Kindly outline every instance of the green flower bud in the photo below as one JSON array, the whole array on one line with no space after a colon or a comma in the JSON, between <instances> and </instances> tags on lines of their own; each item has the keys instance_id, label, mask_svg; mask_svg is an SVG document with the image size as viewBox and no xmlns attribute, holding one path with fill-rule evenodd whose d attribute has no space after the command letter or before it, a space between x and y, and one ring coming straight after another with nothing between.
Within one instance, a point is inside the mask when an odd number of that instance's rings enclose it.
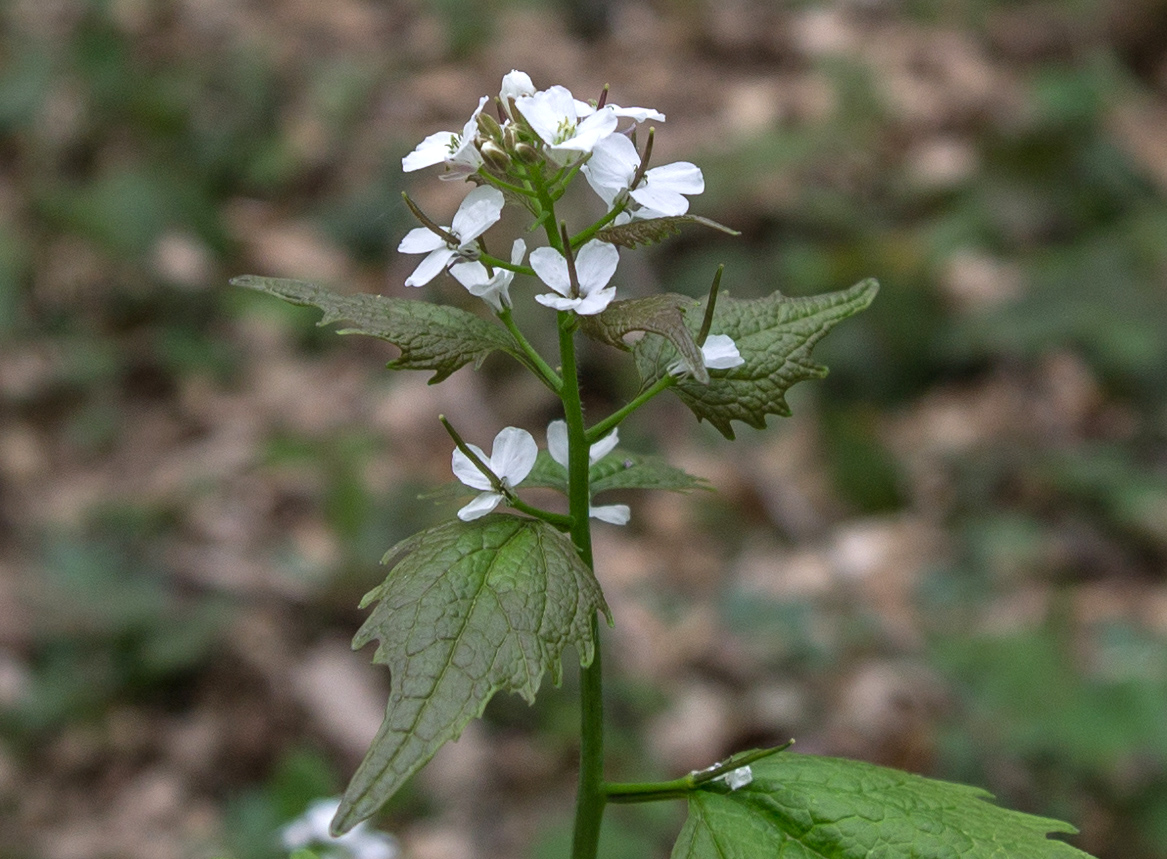
<instances>
[{"instance_id":1,"label":"green flower bud","mask_svg":"<svg viewBox=\"0 0 1167 859\"><path fill-rule=\"evenodd\" d=\"M511 159L508 152L492 140L478 142L478 148L486 163L492 168L497 171L504 172L510 167Z\"/></svg>"}]
</instances>

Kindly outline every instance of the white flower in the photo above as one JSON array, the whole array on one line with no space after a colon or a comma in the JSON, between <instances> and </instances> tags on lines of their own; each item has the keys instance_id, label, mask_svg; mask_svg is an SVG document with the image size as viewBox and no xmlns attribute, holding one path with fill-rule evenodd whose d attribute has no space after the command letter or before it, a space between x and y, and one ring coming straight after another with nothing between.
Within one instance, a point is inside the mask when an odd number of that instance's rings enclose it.
<instances>
[{"instance_id":1,"label":"white flower","mask_svg":"<svg viewBox=\"0 0 1167 859\"><path fill-rule=\"evenodd\" d=\"M512 306L509 294L509 287L514 277L514 272L506 269L496 268L493 275L488 274L487 267L477 260L455 265L450 272L471 294L481 298L497 312L501 312L503 308ZM516 265L520 265L526 252L526 243L522 238L514 240L510 261Z\"/></svg>"},{"instance_id":2,"label":"white flower","mask_svg":"<svg viewBox=\"0 0 1167 859\"><path fill-rule=\"evenodd\" d=\"M702 171L691 162L676 162L648 169L634 190L629 187L641 163L639 154L629 138L621 134L613 134L598 142L582 171L593 189L611 209L626 191L639 208L633 215L640 218L683 215L688 211L689 203L685 196L702 193L705 187Z\"/></svg>"},{"instance_id":3,"label":"white flower","mask_svg":"<svg viewBox=\"0 0 1167 859\"><path fill-rule=\"evenodd\" d=\"M408 155L402 159L403 172L410 172L444 162L452 172L445 178L450 178L467 175L476 171L483 164L481 156L474 144L474 139L477 133L477 118L488 99L484 95L461 133L445 131L435 133L428 136Z\"/></svg>"},{"instance_id":4,"label":"white flower","mask_svg":"<svg viewBox=\"0 0 1167 859\"><path fill-rule=\"evenodd\" d=\"M476 255L475 242L489 227L500 219L504 201L503 194L497 189L487 186L481 186L471 191L465 198L454 216L451 226L444 228L459 240L459 245L455 246L448 244L445 239L425 227L414 228L403 238L398 247L398 251L404 253L424 253L428 254L405 282L406 286L419 287L429 282L450 263L462 261Z\"/></svg>"},{"instance_id":5,"label":"white flower","mask_svg":"<svg viewBox=\"0 0 1167 859\"><path fill-rule=\"evenodd\" d=\"M537 92L529 75L521 71L513 70L503 77L499 97L504 110L513 122L515 117L512 111L514 101L525 96L532 96Z\"/></svg>"},{"instance_id":6,"label":"white flower","mask_svg":"<svg viewBox=\"0 0 1167 859\"><path fill-rule=\"evenodd\" d=\"M329 833L329 825L339 806L341 800L334 798L314 800L307 808L303 814L283 827L280 832L281 842L284 848L290 851L313 846L340 847L343 851L329 851L320 855L327 857L354 859L395 859L399 854L397 843L391 836L371 830L365 822L358 823L351 831L335 839Z\"/></svg>"},{"instance_id":7,"label":"white flower","mask_svg":"<svg viewBox=\"0 0 1167 859\"><path fill-rule=\"evenodd\" d=\"M480 448L471 444L467 445L506 489L514 488L525 479L534 466L538 450L537 445L530 433L520 428L506 427L497 434L493 442L492 455L488 457ZM468 486L482 491L475 499L458 511L458 517L464 521L472 521L492 511L506 496L495 490L492 483L461 450L455 449L452 458L452 470L459 481Z\"/></svg>"},{"instance_id":8,"label":"white flower","mask_svg":"<svg viewBox=\"0 0 1167 859\"><path fill-rule=\"evenodd\" d=\"M701 348L703 363L707 369L729 369L740 366L745 363L734 341L729 335L709 335ZM680 376L685 375L690 371L683 361L675 361L666 369L670 375Z\"/></svg>"},{"instance_id":9,"label":"white flower","mask_svg":"<svg viewBox=\"0 0 1167 859\"><path fill-rule=\"evenodd\" d=\"M574 99L570 91L561 86L554 86L546 90L518 97L515 101L516 107L528 124L548 147L549 158L561 166L576 161L581 156L592 151L598 141L608 136L615 130L618 120L613 109L606 107L597 110Z\"/></svg>"},{"instance_id":10,"label":"white flower","mask_svg":"<svg viewBox=\"0 0 1167 859\"><path fill-rule=\"evenodd\" d=\"M554 461L567 468L569 456L568 432L566 422L562 420L554 420L548 426L547 431L548 451ZM627 524L630 518L630 508L624 504L593 506L589 504L589 516L612 524L621 525ZM595 464L614 449L618 442L618 429L615 429L589 447L589 464Z\"/></svg>"},{"instance_id":11,"label":"white flower","mask_svg":"<svg viewBox=\"0 0 1167 859\"><path fill-rule=\"evenodd\" d=\"M565 257L552 247L539 247L530 254L530 264L540 279L556 293L534 296L539 303L558 310L573 310L580 315L594 315L604 310L615 296L616 287L607 285L614 273L619 260L619 254L615 246L595 239L583 245L576 253L574 260L579 287L578 295L574 294Z\"/></svg>"}]
</instances>

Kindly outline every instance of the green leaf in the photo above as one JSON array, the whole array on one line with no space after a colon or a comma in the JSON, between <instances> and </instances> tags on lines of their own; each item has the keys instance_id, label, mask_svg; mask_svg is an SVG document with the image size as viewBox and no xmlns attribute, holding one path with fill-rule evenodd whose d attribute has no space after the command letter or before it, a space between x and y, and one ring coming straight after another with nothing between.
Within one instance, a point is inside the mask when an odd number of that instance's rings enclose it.
<instances>
[{"instance_id":1,"label":"green leaf","mask_svg":"<svg viewBox=\"0 0 1167 859\"><path fill-rule=\"evenodd\" d=\"M696 223L737 237L741 232L701 216L687 214L678 216L668 216L659 218L630 221L624 224L602 228L597 234L598 239L633 250L641 245L655 244L672 235L679 234L681 226L688 223Z\"/></svg>"},{"instance_id":2,"label":"green leaf","mask_svg":"<svg viewBox=\"0 0 1167 859\"><path fill-rule=\"evenodd\" d=\"M593 495L612 489L657 489L683 492L710 488L705 481L669 464L661 457L634 453L617 448L590 467L590 487ZM568 484L566 468L552 459L548 452L544 450L539 452L535 466L518 488L549 488L567 494Z\"/></svg>"},{"instance_id":3,"label":"green leaf","mask_svg":"<svg viewBox=\"0 0 1167 859\"><path fill-rule=\"evenodd\" d=\"M789 298L778 293L756 300L736 300L723 293L716 305L710 333L732 336L745 363L737 368L715 372L708 385L688 376L680 378L672 388L699 419L707 419L728 439L735 438L731 420L739 420L755 428L764 429L767 415L789 416L790 412L784 393L797 382L826 376L827 369L810 361L810 350L835 324L865 309L877 295L878 283L869 278L845 290L822 295ZM678 358L674 345L661 336L647 335L633 349L637 366L646 386L661 378ZM685 322L694 331L701 321L701 313L690 313Z\"/></svg>"},{"instance_id":4,"label":"green leaf","mask_svg":"<svg viewBox=\"0 0 1167 859\"><path fill-rule=\"evenodd\" d=\"M672 859L873 859L1081 859L1089 855L1063 842L1046 838L1050 832L1074 834L1075 828L1062 822L1003 809L988 802L992 795L978 788L930 779L857 761L783 753L752 764L753 781L734 791L721 781L709 781L689 794L689 815L672 852Z\"/></svg>"},{"instance_id":5,"label":"green leaf","mask_svg":"<svg viewBox=\"0 0 1167 859\"><path fill-rule=\"evenodd\" d=\"M668 341L682 358L685 364L699 381L708 382L708 373L705 368L700 349L686 323L686 310L697 307L698 301L684 296L668 293L644 298L612 301L601 314L580 317L582 331L591 338L626 351L630 348L622 339L628 334L637 331L660 335Z\"/></svg>"},{"instance_id":6,"label":"green leaf","mask_svg":"<svg viewBox=\"0 0 1167 859\"><path fill-rule=\"evenodd\" d=\"M374 661L390 666L391 682L386 718L347 789L333 823L333 833L341 834L372 814L445 743L458 737L471 719L480 716L490 698L499 690L513 691L531 703L547 670L557 686L561 679L561 656L567 644L575 647L583 665L590 664L594 651L592 624L597 609L609 613L595 575L580 559L570 540L542 521L494 513L469 523L456 521L428 529L397 544L384 559L393 566L386 580L363 599L362 608L376 601L377 606L354 638L354 649L378 639Z\"/></svg>"},{"instance_id":7,"label":"green leaf","mask_svg":"<svg viewBox=\"0 0 1167 859\"><path fill-rule=\"evenodd\" d=\"M477 316L457 308L416 300L394 298L372 294L341 295L307 281L246 275L232 279L231 284L271 294L296 305L317 307L325 314L318 325L344 321L353 323L352 327L339 330L339 334L364 334L388 341L401 349L401 355L386 365L391 369L435 370L429 384L441 382L456 370L473 361L476 369L490 352L500 350L524 360L508 333Z\"/></svg>"},{"instance_id":8,"label":"green leaf","mask_svg":"<svg viewBox=\"0 0 1167 859\"><path fill-rule=\"evenodd\" d=\"M681 469L671 465L661 457L628 452L618 448L590 467L590 486L593 494L615 489L657 489L684 492L696 489L711 489L705 479L691 475Z\"/></svg>"}]
</instances>

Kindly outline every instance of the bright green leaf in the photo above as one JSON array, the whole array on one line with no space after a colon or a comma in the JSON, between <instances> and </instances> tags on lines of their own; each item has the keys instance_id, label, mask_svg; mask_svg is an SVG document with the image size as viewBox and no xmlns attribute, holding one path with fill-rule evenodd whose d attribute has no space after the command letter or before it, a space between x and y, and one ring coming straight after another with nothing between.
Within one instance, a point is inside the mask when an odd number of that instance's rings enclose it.
<instances>
[{"instance_id":1,"label":"bright green leaf","mask_svg":"<svg viewBox=\"0 0 1167 859\"><path fill-rule=\"evenodd\" d=\"M244 287L274 295L296 305L317 307L325 314L318 325L344 321L354 323L352 327L339 330L339 334L364 334L388 341L401 349L401 355L387 364L390 369L435 370L430 384L438 383L463 366L473 362L476 369L492 351L500 350L525 360L506 331L468 312L453 307L416 300L394 298L372 294L341 295L307 281L246 275L232 279L232 285Z\"/></svg>"},{"instance_id":2,"label":"bright green leaf","mask_svg":"<svg viewBox=\"0 0 1167 859\"><path fill-rule=\"evenodd\" d=\"M732 792L722 781L711 781L689 794L689 815L671 854L672 859L961 859L1082 859L1088 855L1063 842L1049 839L1047 833L1073 833L1077 830L1062 822L1004 809L987 802L992 796L979 788L935 780L858 761L783 753L752 764L752 782Z\"/></svg>"},{"instance_id":3,"label":"bright green leaf","mask_svg":"<svg viewBox=\"0 0 1167 859\"><path fill-rule=\"evenodd\" d=\"M723 293L717 303L710 333L732 336L745 363L730 370L715 371L708 385L686 375L672 388L699 419L708 419L727 439L734 439L733 419L759 429L764 427L767 415L789 416L790 412L784 393L797 382L826 376L827 369L810 361L810 350L835 324L867 308L879 290L875 279L867 279L846 290L816 296L789 298L778 293L756 300L736 300ZM637 366L646 386L662 377L678 358L674 346L661 336L647 335L633 348ZM689 312L685 323L695 331L703 315Z\"/></svg>"},{"instance_id":4,"label":"bright green leaf","mask_svg":"<svg viewBox=\"0 0 1167 859\"><path fill-rule=\"evenodd\" d=\"M332 827L342 833L372 814L446 742L457 738L471 719L480 716L490 698L499 690L513 691L531 703L547 670L559 684L563 649L572 644L586 666L593 657L592 623L597 610L608 611L597 580L577 554L570 540L542 521L495 513L469 523L455 521L418 533L389 550L384 561L394 564L386 580L364 598L361 605L378 604L353 640L356 649L377 638L374 661L390 666L390 694L385 720L346 791Z\"/></svg>"},{"instance_id":5,"label":"bright green leaf","mask_svg":"<svg viewBox=\"0 0 1167 859\"><path fill-rule=\"evenodd\" d=\"M636 331L660 335L668 341L682 358L685 364L699 381L708 383L708 372L705 368L701 353L692 333L686 325L686 310L697 307L697 301L684 296L666 293L645 298L613 301L601 314L580 317L582 331L589 337L626 351L630 348L624 341L624 336Z\"/></svg>"}]
</instances>

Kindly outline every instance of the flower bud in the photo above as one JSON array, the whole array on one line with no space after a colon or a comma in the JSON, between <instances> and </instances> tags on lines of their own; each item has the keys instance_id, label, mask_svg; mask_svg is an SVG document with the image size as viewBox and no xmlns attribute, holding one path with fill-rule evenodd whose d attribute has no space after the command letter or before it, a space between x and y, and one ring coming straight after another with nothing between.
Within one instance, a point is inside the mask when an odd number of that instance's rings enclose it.
<instances>
[{"instance_id":1,"label":"flower bud","mask_svg":"<svg viewBox=\"0 0 1167 859\"><path fill-rule=\"evenodd\" d=\"M538 149L526 142L520 142L515 145L514 150L515 155L523 162L529 164L536 164L542 159Z\"/></svg>"},{"instance_id":2,"label":"flower bud","mask_svg":"<svg viewBox=\"0 0 1167 859\"><path fill-rule=\"evenodd\" d=\"M493 169L504 173L511 165L511 159L508 152L492 140L487 140L478 143L478 148L485 162Z\"/></svg>"},{"instance_id":3,"label":"flower bud","mask_svg":"<svg viewBox=\"0 0 1167 859\"><path fill-rule=\"evenodd\" d=\"M481 134L485 137L495 141L500 141L502 138L502 131L498 121L486 113L479 113L477 116L477 125Z\"/></svg>"}]
</instances>

